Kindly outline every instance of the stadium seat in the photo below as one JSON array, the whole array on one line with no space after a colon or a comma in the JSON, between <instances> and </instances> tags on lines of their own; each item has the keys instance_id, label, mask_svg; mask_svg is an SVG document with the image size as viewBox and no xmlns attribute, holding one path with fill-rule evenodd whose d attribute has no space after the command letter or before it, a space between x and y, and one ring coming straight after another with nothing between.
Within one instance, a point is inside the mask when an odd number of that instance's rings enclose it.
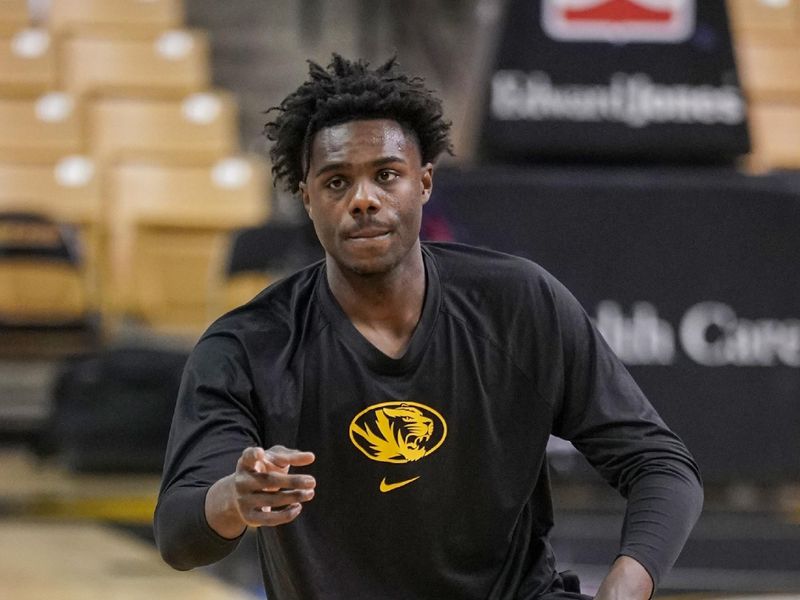
<instances>
[{"instance_id":1,"label":"stadium seat","mask_svg":"<svg viewBox=\"0 0 800 600\"><path fill-rule=\"evenodd\" d=\"M0 96L6 97L23 96L38 96L57 87L55 54L51 38L47 30L31 28L18 30L12 33L0 35Z\"/></svg>"},{"instance_id":2,"label":"stadium seat","mask_svg":"<svg viewBox=\"0 0 800 600\"><path fill-rule=\"evenodd\" d=\"M86 299L78 267L79 260L75 242L65 228L46 218L32 213L4 213L0 214L0 298L0 320L7 324L34 323L66 323L82 317L87 309Z\"/></svg>"},{"instance_id":3,"label":"stadium seat","mask_svg":"<svg viewBox=\"0 0 800 600\"><path fill-rule=\"evenodd\" d=\"M89 303L79 250L71 228L34 213L0 213L0 337L4 341L0 346L0 355L41 354L57 354L63 351L74 351L93 344L97 337L96 322Z\"/></svg>"},{"instance_id":4,"label":"stadium seat","mask_svg":"<svg viewBox=\"0 0 800 600\"><path fill-rule=\"evenodd\" d=\"M210 81L208 40L205 34L197 31L179 30L170 30L142 39L121 39L96 35L83 35L66 39L60 47L61 87L78 96L112 95L142 97L181 98L192 92L208 89Z\"/></svg>"},{"instance_id":5,"label":"stadium seat","mask_svg":"<svg viewBox=\"0 0 800 600\"><path fill-rule=\"evenodd\" d=\"M89 148L92 155L104 164L128 160L155 160L185 165L208 164L233 153L238 146L236 105L229 94L218 92L191 94L182 100L157 100L106 98L92 102L89 108Z\"/></svg>"},{"instance_id":6,"label":"stadium seat","mask_svg":"<svg viewBox=\"0 0 800 600\"><path fill-rule=\"evenodd\" d=\"M750 160L750 167L757 172L773 168L800 169L800 104L761 103L751 106L749 110L750 128L753 151Z\"/></svg>"},{"instance_id":7,"label":"stadium seat","mask_svg":"<svg viewBox=\"0 0 800 600\"><path fill-rule=\"evenodd\" d=\"M120 311L132 313L157 328L167 329L200 328L209 322L209 292L212 270L220 261L226 238L231 230L263 221L268 215L268 169L262 160L252 158L227 158L210 167L175 167L142 163L118 164L110 173L109 229L111 242L110 254L116 305Z\"/></svg>"},{"instance_id":8,"label":"stadium seat","mask_svg":"<svg viewBox=\"0 0 800 600\"><path fill-rule=\"evenodd\" d=\"M735 37L739 38L744 35L772 38L776 36L796 36L800 30L800 0L785 0L780 2L757 0L727 0L727 4L730 23Z\"/></svg>"},{"instance_id":9,"label":"stadium seat","mask_svg":"<svg viewBox=\"0 0 800 600\"><path fill-rule=\"evenodd\" d=\"M58 34L91 33L100 33L128 35L139 33L146 35L178 26L183 22L183 8L181 0L50 0L49 27Z\"/></svg>"},{"instance_id":10,"label":"stadium seat","mask_svg":"<svg viewBox=\"0 0 800 600\"><path fill-rule=\"evenodd\" d=\"M770 41L754 39L744 39L736 44L736 48L743 85L749 98L756 101L790 101L800 103L800 30L799 28L795 41Z\"/></svg>"},{"instance_id":11,"label":"stadium seat","mask_svg":"<svg viewBox=\"0 0 800 600\"><path fill-rule=\"evenodd\" d=\"M268 285L293 272L324 257L324 252L318 241L311 223L307 221L300 225L273 223L239 229L231 234L225 262L218 285L214 286L215 297L214 299L215 311L220 314L243 304L250 300Z\"/></svg>"},{"instance_id":12,"label":"stadium seat","mask_svg":"<svg viewBox=\"0 0 800 600\"><path fill-rule=\"evenodd\" d=\"M90 301L93 306L99 305L99 266L102 214L100 178L92 162L83 156L64 157L54 165L30 165L0 162L0 211L30 211L39 213L57 222L69 224L76 229L80 245L85 254L86 277L90 292Z\"/></svg>"},{"instance_id":13,"label":"stadium seat","mask_svg":"<svg viewBox=\"0 0 800 600\"><path fill-rule=\"evenodd\" d=\"M66 155L83 153L84 147L83 122L79 103L70 95L58 92L46 94L34 99L0 98L0 161L23 163L52 163Z\"/></svg>"},{"instance_id":14,"label":"stadium seat","mask_svg":"<svg viewBox=\"0 0 800 600\"><path fill-rule=\"evenodd\" d=\"M0 209L9 210L13 203L19 203L21 209L43 213L57 221L80 226L87 224L99 223L101 216L101 196L98 176L91 161L85 157L71 156L63 159L52 165L31 165L4 162L0 163Z\"/></svg>"},{"instance_id":15,"label":"stadium seat","mask_svg":"<svg viewBox=\"0 0 800 600\"><path fill-rule=\"evenodd\" d=\"M800 20L800 0L785 0L780 2L744 0L728 0L728 4L739 73L743 91L748 100L748 114L752 151L746 158L745 164L752 172L762 172L776 168L800 169L800 151L796 140L800 138Z\"/></svg>"},{"instance_id":16,"label":"stadium seat","mask_svg":"<svg viewBox=\"0 0 800 600\"><path fill-rule=\"evenodd\" d=\"M2 0L0 3L0 33L9 33L17 31L28 26L30 22L27 0Z\"/></svg>"}]
</instances>

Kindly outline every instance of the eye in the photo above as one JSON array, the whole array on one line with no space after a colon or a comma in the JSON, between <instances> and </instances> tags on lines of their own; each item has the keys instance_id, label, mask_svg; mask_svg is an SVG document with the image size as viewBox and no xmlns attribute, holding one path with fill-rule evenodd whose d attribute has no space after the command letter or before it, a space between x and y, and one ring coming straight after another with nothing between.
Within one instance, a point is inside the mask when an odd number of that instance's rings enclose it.
<instances>
[{"instance_id":1,"label":"eye","mask_svg":"<svg viewBox=\"0 0 800 600\"><path fill-rule=\"evenodd\" d=\"M378 172L377 176L377 180L381 183L388 183L396 179L399 175L394 170L385 169Z\"/></svg>"},{"instance_id":2,"label":"eye","mask_svg":"<svg viewBox=\"0 0 800 600\"><path fill-rule=\"evenodd\" d=\"M334 176L325 183L325 187L331 190L335 191L339 191L343 190L346 186L346 180L342 177L338 176Z\"/></svg>"}]
</instances>

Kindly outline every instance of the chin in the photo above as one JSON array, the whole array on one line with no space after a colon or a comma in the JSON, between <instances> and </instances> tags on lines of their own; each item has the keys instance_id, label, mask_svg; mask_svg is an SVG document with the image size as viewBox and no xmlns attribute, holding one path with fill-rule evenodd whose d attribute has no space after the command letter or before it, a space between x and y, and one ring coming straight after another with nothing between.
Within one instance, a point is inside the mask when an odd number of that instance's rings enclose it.
<instances>
[{"instance_id":1,"label":"chin","mask_svg":"<svg viewBox=\"0 0 800 600\"><path fill-rule=\"evenodd\" d=\"M345 248L338 255L333 257L341 270L350 272L363 277L380 276L388 274L402 266L407 258L410 248L395 247L389 248L384 248L369 250L362 248L354 253L350 248Z\"/></svg>"},{"instance_id":2,"label":"chin","mask_svg":"<svg viewBox=\"0 0 800 600\"><path fill-rule=\"evenodd\" d=\"M374 260L370 261L354 261L345 265L348 270L358 275L365 276L376 276L384 274L392 270L394 264L385 262L380 260Z\"/></svg>"},{"instance_id":3,"label":"chin","mask_svg":"<svg viewBox=\"0 0 800 600\"><path fill-rule=\"evenodd\" d=\"M393 252L371 253L362 252L360 256L356 253L344 252L334 259L341 269L362 276L375 276L384 274L389 272L397 266L399 262Z\"/></svg>"}]
</instances>

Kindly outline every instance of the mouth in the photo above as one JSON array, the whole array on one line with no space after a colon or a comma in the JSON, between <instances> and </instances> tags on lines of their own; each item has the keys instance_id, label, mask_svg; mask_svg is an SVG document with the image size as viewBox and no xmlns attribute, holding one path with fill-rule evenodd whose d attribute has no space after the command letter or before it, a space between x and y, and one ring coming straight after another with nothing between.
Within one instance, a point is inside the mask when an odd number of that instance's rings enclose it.
<instances>
[{"instance_id":1,"label":"mouth","mask_svg":"<svg viewBox=\"0 0 800 600\"><path fill-rule=\"evenodd\" d=\"M384 228L366 228L350 232L347 236L347 239L354 241L378 241L386 238L391 234L391 230Z\"/></svg>"}]
</instances>

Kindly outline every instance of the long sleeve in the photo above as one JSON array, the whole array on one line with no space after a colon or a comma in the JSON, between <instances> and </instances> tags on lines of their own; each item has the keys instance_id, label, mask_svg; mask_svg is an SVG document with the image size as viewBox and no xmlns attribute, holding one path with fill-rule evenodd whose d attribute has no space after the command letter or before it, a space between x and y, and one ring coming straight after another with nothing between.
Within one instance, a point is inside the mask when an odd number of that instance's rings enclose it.
<instances>
[{"instance_id":1,"label":"long sleeve","mask_svg":"<svg viewBox=\"0 0 800 600\"><path fill-rule=\"evenodd\" d=\"M169 439L161 488L154 518L154 529L156 542L164 560L176 569L185 570L219 561L235 548L239 540L228 540L218 535L208 524L205 517L205 496L210 486L218 480L234 472L237 460L246 447L260 444L252 395L252 386L243 351L235 338L217 335L202 339L192 353L185 368Z\"/></svg>"},{"instance_id":2,"label":"long sleeve","mask_svg":"<svg viewBox=\"0 0 800 600\"><path fill-rule=\"evenodd\" d=\"M554 423L554 434L571 441L605 479L628 500L619 553L634 558L646 568L656 585L674 564L702 509L703 493L698 467L684 444L664 423L620 361L613 353L576 300L559 283L553 282L553 290L560 340L563 377Z\"/></svg>"}]
</instances>

